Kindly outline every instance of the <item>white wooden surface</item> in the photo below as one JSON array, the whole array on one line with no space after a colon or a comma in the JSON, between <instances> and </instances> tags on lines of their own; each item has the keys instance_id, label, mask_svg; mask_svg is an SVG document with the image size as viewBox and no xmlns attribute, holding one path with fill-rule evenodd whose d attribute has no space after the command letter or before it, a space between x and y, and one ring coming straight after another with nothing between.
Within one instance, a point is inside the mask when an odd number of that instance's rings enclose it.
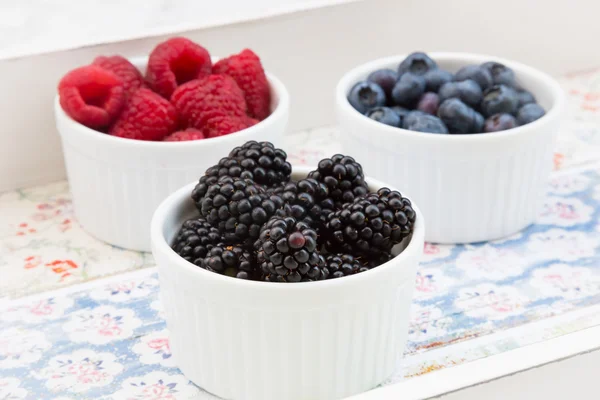
<instances>
[{"instance_id":1,"label":"white wooden surface","mask_svg":"<svg viewBox=\"0 0 600 400\"><path fill-rule=\"evenodd\" d=\"M531 400L598 399L598 366L600 366L600 326L584 330L461 365L426 374L394 385L388 386L349 398L349 400L400 399L405 400L439 399L450 400Z\"/></svg>"}]
</instances>

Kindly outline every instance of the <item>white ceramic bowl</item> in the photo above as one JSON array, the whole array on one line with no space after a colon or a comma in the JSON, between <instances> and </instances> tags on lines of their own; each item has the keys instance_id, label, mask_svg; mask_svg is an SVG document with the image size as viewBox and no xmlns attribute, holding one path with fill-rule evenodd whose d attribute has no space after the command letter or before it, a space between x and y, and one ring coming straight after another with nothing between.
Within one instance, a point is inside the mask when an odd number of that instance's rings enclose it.
<instances>
[{"instance_id":1,"label":"white ceramic bowl","mask_svg":"<svg viewBox=\"0 0 600 400\"><path fill-rule=\"evenodd\" d=\"M69 183L77 219L84 229L96 238L120 247L142 251L150 251L150 222L154 211L161 201L177 189L203 175L207 168L215 164L233 148L250 140L269 141L279 146L288 121L289 109L289 96L285 87L276 77L267 73L272 95L272 114L261 122L242 131L221 137L197 141L173 142L155 142L126 139L107 135L88 128L70 118L61 108L58 95L55 100L55 115L57 128L61 136ZM131 60L143 73L148 58Z\"/></svg>"},{"instance_id":2,"label":"white ceramic bowl","mask_svg":"<svg viewBox=\"0 0 600 400\"><path fill-rule=\"evenodd\" d=\"M372 176L406 190L411 194L427 219L426 241L442 243L465 243L489 240L506 236L525 228L536 219L541 206L548 176L551 170L554 144L564 103L564 94L557 82L546 74L525 65L491 56L456 53L429 53L440 67L454 72L464 65L495 61L501 62L514 70L519 84L534 94L539 103L546 111L546 115L533 123L509 130L490 134L460 135L444 135L415 132L388 126L372 120L354 110L347 100L348 93L355 83L366 78L370 72L383 68L395 68L407 55L397 56L376 60L357 67L345 74L338 84L336 94L337 115L344 152L355 157Z\"/></svg>"},{"instance_id":3,"label":"white ceramic bowl","mask_svg":"<svg viewBox=\"0 0 600 400\"><path fill-rule=\"evenodd\" d=\"M417 217L413 235L393 250L403 252L387 263L369 271L348 277L317 282L288 284L238 280L201 269L179 256L169 247L183 221L196 214L189 195L195 184L189 184L171 195L159 206L153 218L151 231L153 255L158 266L162 297L170 339L170 346L177 365L186 376L205 390L226 399L272 400L337 399L373 388L392 374L402 354L408 334L409 310L413 292L416 269L421 256L424 242L423 217L418 208L414 207ZM291 176L299 180L308 174L309 168L296 168ZM367 178L368 185L374 190L387 185Z\"/></svg>"}]
</instances>

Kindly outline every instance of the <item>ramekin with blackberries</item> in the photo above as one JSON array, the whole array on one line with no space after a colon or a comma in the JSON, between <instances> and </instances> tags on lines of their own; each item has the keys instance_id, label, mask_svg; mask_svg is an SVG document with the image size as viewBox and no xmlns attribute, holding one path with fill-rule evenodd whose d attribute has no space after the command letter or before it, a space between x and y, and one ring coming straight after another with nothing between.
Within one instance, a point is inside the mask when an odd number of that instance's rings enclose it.
<instances>
[{"instance_id":1,"label":"ramekin with blackberries","mask_svg":"<svg viewBox=\"0 0 600 400\"><path fill-rule=\"evenodd\" d=\"M490 56L460 53L415 53L379 59L354 68L342 77L336 91L337 113L344 151L356 155L373 175L392 184L399 184L412 195L427 217L427 240L440 243L467 243L496 239L515 233L532 223L537 216L552 163L553 146L564 102L564 95L558 83L547 74L523 64Z\"/></svg>"},{"instance_id":2,"label":"ramekin with blackberries","mask_svg":"<svg viewBox=\"0 0 600 400\"><path fill-rule=\"evenodd\" d=\"M195 182L175 192L161 204L154 215L151 232L153 253L159 269L161 288L173 353L181 370L194 382L208 391L225 398L296 399L324 399L345 397L374 387L392 373L405 343L415 274L424 244L424 220L417 207L402 193L382 183L366 177L358 158L339 154L324 159L314 168L290 166L285 152L267 142L250 142L235 148ZM226 367L235 369L235 380L205 372ZM358 374L340 374L339 368L350 368ZM273 368L278 369L278 379L271 380Z\"/></svg>"}]
</instances>

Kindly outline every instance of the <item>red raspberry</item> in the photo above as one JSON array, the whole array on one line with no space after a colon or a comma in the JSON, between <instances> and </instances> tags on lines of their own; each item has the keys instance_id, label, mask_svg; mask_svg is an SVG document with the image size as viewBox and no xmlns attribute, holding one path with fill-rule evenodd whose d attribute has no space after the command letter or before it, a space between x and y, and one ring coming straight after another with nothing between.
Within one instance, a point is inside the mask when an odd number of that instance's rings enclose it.
<instances>
[{"instance_id":1,"label":"red raspberry","mask_svg":"<svg viewBox=\"0 0 600 400\"><path fill-rule=\"evenodd\" d=\"M250 118L249 117L246 119L247 127L250 127L255 125L260 122L256 119Z\"/></svg>"},{"instance_id":2,"label":"red raspberry","mask_svg":"<svg viewBox=\"0 0 600 400\"><path fill-rule=\"evenodd\" d=\"M187 129L182 131L178 131L171 134L164 138L163 141L179 141L200 140L206 138L202 131L192 128Z\"/></svg>"},{"instance_id":3,"label":"red raspberry","mask_svg":"<svg viewBox=\"0 0 600 400\"><path fill-rule=\"evenodd\" d=\"M92 64L112 72L121 79L127 96L133 94L136 90L145 85L143 77L139 70L125 58L121 56L116 55L111 57L101 56L95 58Z\"/></svg>"},{"instance_id":4,"label":"red raspberry","mask_svg":"<svg viewBox=\"0 0 600 400\"><path fill-rule=\"evenodd\" d=\"M90 128L100 130L109 126L121 110L125 102L125 94L121 80L113 73L97 66L90 65L75 69L66 74L61 80L58 87L61 107L74 120Z\"/></svg>"},{"instance_id":5,"label":"red raspberry","mask_svg":"<svg viewBox=\"0 0 600 400\"><path fill-rule=\"evenodd\" d=\"M209 119L205 125L203 130L206 137L210 138L222 136L242 130L248 127L248 120L246 117L228 116L219 116Z\"/></svg>"},{"instance_id":6,"label":"red raspberry","mask_svg":"<svg viewBox=\"0 0 600 400\"><path fill-rule=\"evenodd\" d=\"M208 120L215 118L228 116L243 117L246 115L246 104L241 90L230 76L222 75L210 75L201 79L191 81L177 88L171 98L172 103L174 104L178 111L181 123L186 127L193 127L199 129L203 129Z\"/></svg>"},{"instance_id":7,"label":"red raspberry","mask_svg":"<svg viewBox=\"0 0 600 400\"><path fill-rule=\"evenodd\" d=\"M149 57L146 75L146 79L151 88L156 92L166 98L169 99L177 87L189 81L211 74L212 63L208 51L195 43L185 38L177 37L168 40L156 46Z\"/></svg>"},{"instance_id":8,"label":"red raspberry","mask_svg":"<svg viewBox=\"0 0 600 400\"><path fill-rule=\"evenodd\" d=\"M149 89L141 88L133 94L124 107L123 111L109 131L111 135L125 138L142 140L157 141L162 139L177 128L177 113L173 105L163 98Z\"/></svg>"},{"instance_id":9,"label":"red raspberry","mask_svg":"<svg viewBox=\"0 0 600 400\"><path fill-rule=\"evenodd\" d=\"M270 104L271 100L270 89L266 76L259 57L252 50L246 49L240 53L218 61L213 67L213 73L218 74L224 74L233 77L243 92L248 106L248 113L251 117L262 120L270 114Z\"/></svg>"}]
</instances>

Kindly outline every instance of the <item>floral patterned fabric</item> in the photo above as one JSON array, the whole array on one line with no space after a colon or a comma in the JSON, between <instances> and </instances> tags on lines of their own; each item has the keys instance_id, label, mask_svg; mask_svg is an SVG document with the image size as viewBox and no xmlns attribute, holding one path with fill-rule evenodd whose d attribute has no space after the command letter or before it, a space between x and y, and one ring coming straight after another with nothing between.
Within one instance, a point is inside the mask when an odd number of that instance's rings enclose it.
<instances>
[{"instance_id":1,"label":"floral patterned fabric","mask_svg":"<svg viewBox=\"0 0 600 400\"><path fill-rule=\"evenodd\" d=\"M215 399L182 376L170 354L169 336L162 313L156 272L150 255L118 249L95 240L83 232L73 217L67 186L65 182L0 194L0 349L0 399ZM592 71L566 77L563 82L570 99L568 117L563 124L555 157L555 171L549 184L548 196L536 224L511 237L492 242L451 246L425 244L425 257L416 277L416 290L412 308L408 343L402 367L386 384L493 354L600 323L600 126L600 72ZM321 158L339 151L335 130L320 129L286 137L292 163L314 164ZM84 283L106 275L118 275Z\"/></svg>"}]
</instances>

